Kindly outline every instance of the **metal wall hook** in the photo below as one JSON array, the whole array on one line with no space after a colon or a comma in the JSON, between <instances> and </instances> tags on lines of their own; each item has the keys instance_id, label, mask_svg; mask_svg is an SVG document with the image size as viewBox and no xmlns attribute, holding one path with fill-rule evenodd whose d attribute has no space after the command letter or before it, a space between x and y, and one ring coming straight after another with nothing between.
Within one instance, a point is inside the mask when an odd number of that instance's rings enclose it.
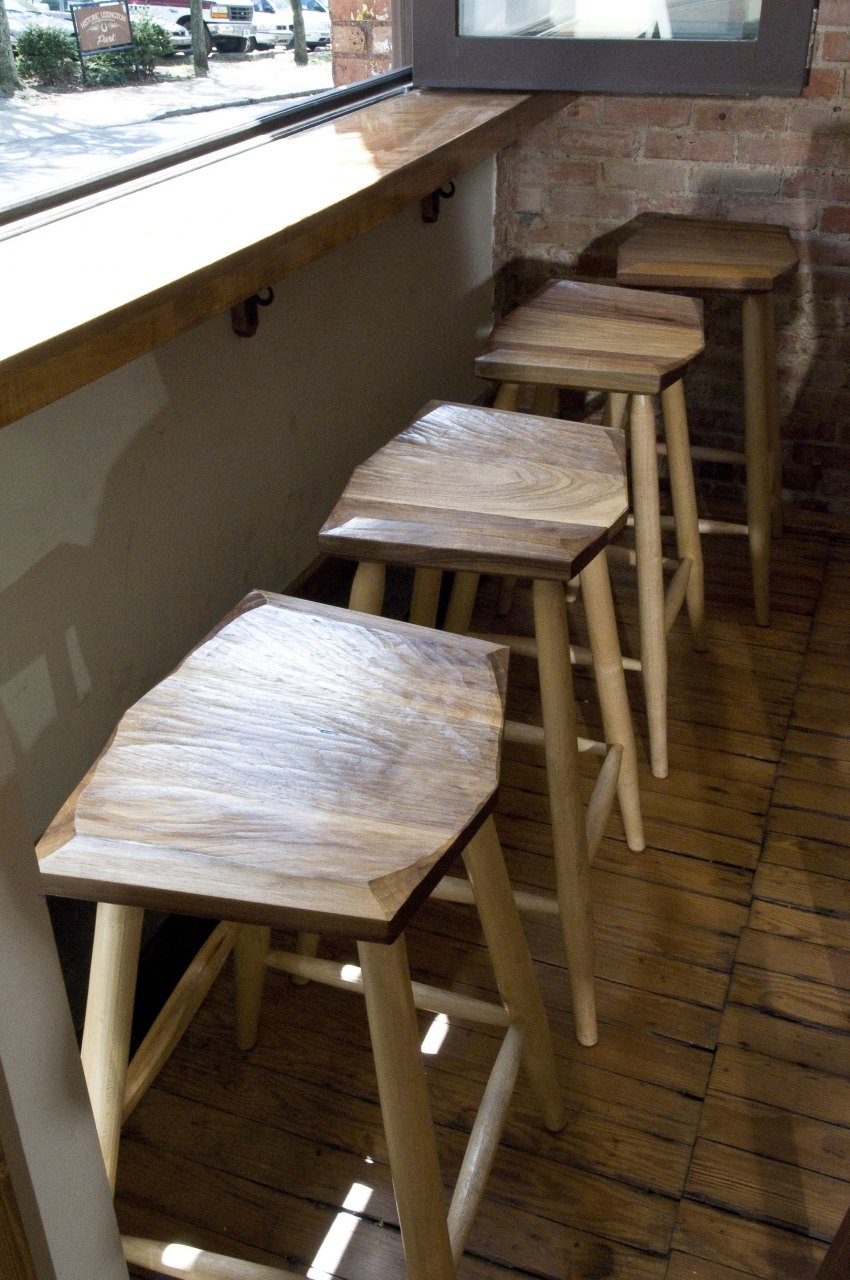
<instances>
[{"instance_id":1,"label":"metal wall hook","mask_svg":"<svg viewBox=\"0 0 850 1280\"><path fill-rule=\"evenodd\" d=\"M440 199L449 199L453 197L456 191L455 183L451 180L448 189L440 187L421 200L421 210L422 218L425 223L434 223L438 221L440 213Z\"/></svg>"},{"instance_id":2,"label":"metal wall hook","mask_svg":"<svg viewBox=\"0 0 850 1280\"><path fill-rule=\"evenodd\" d=\"M256 293L241 303L231 307L232 326L236 335L243 337L251 337L256 333L258 326L258 307L268 307L274 300L274 290L269 286L265 291Z\"/></svg>"}]
</instances>

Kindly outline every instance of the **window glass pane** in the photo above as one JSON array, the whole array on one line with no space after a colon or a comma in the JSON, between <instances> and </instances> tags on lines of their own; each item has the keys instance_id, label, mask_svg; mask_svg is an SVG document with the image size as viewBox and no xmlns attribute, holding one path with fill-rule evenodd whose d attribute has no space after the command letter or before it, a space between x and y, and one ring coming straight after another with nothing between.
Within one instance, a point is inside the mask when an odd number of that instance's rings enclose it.
<instances>
[{"instance_id":1,"label":"window glass pane","mask_svg":"<svg viewBox=\"0 0 850 1280\"><path fill-rule=\"evenodd\" d=\"M762 0L459 0L458 29L462 36L491 38L512 37L615 39L639 39L643 38L732 40L757 39Z\"/></svg>"},{"instance_id":2,"label":"window glass pane","mask_svg":"<svg viewBox=\"0 0 850 1280\"><path fill-rule=\"evenodd\" d=\"M301 0L305 49L296 49L295 18L290 0L202 0L204 41L208 58L208 75L195 74L189 0L131 0L128 11L134 24L146 19L164 29L168 38L141 76L132 71L121 84L122 70L97 58L79 58L72 9L80 0L0 0L7 14L23 92L4 100L0 148L0 228L30 208L74 194L74 188L133 174L191 150L229 141L229 135L270 128L269 117L337 100L337 91L367 83L402 64L399 12L406 0ZM30 28L65 33L71 54L56 76L49 66L46 81L39 80L37 64L18 47L23 32Z\"/></svg>"}]
</instances>

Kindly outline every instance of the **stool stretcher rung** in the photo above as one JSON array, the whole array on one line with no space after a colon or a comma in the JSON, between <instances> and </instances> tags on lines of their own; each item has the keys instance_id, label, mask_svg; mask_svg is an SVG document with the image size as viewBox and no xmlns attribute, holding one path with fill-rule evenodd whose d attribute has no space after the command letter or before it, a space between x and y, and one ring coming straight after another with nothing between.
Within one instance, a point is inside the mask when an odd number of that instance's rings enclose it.
<instances>
[{"instance_id":1,"label":"stool stretcher rung","mask_svg":"<svg viewBox=\"0 0 850 1280\"><path fill-rule=\"evenodd\" d=\"M540 726L511 720L506 720L505 725L505 737L507 741L518 744L545 747L544 729ZM577 737L576 741L578 753L604 756L607 752L607 745L602 742L581 737Z\"/></svg>"},{"instance_id":2,"label":"stool stretcher rung","mask_svg":"<svg viewBox=\"0 0 850 1280\"><path fill-rule=\"evenodd\" d=\"M468 1143L452 1199L448 1217L448 1227L453 1259L459 1263L469 1232L486 1186L502 1133L519 1071L523 1045L523 1033L520 1026L514 1025L508 1029L487 1083Z\"/></svg>"},{"instance_id":3,"label":"stool stretcher rung","mask_svg":"<svg viewBox=\"0 0 850 1280\"><path fill-rule=\"evenodd\" d=\"M208 1252L177 1243L168 1243L127 1236L122 1236L122 1244L126 1261L132 1265L144 1267L159 1275L185 1280L304 1280L304 1277L288 1271Z\"/></svg>"},{"instance_id":4,"label":"stool stretcher rung","mask_svg":"<svg viewBox=\"0 0 850 1280\"><path fill-rule=\"evenodd\" d=\"M415 1006L420 1009L479 1024L507 1027L510 1021L505 1009L490 1002L414 981L412 987ZM362 979L356 966L341 965L336 962L279 950L269 951L266 962L269 967L343 990L362 994L364 990ZM346 969L351 969L351 977L345 974Z\"/></svg>"},{"instance_id":5,"label":"stool stretcher rung","mask_svg":"<svg viewBox=\"0 0 850 1280\"><path fill-rule=\"evenodd\" d=\"M470 882L459 878L447 876L436 886L431 896L435 900L473 906L475 901ZM519 912L535 912L557 916L559 912L559 904L554 896L518 890L513 890L513 897Z\"/></svg>"},{"instance_id":6,"label":"stool stretcher rung","mask_svg":"<svg viewBox=\"0 0 850 1280\"><path fill-rule=\"evenodd\" d=\"M597 778L586 810L585 825L589 859L592 863L601 842L616 796L623 751L622 744L610 744L607 755Z\"/></svg>"},{"instance_id":7,"label":"stool stretcher rung","mask_svg":"<svg viewBox=\"0 0 850 1280\"><path fill-rule=\"evenodd\" d=\"M695 445L691 445L689 450L691 458L700 461L717 462L738 465L745 465L746 457L743 451ZM659 454L666 455L668 450L665 442L658 442L657 449Z\"/></svg>"},{"instance_id":8,"label":"stool stretcher rung","mask_svg":"<svg viewBox=\"0 0 850 1280\"><path fill-rule=\"evenodd\" d=\"M668 635L684 602L692 566L692 560L686 556L679 563L665 595L664 610L665 631Z\"/></svg>"},{"instance_id":9,"label":"stool stretcher rung","mask_svg":"<svg viewBox=\"0 0 850 1280\"><path fill-rule=\"evenodd\" d=\"M128 1119L177 1045L219 974L236 941L240 926L223 921L213 930L183 974L138 1049L128 1067L122 1115L122 1125Z\"/></svg>"},{"instance_id":10,"label":"stool stretcher rung","mask_svg":"<svg viewBox=\"0 0 850 1280\"><path fill-rule=\"evenodd\" d=\"M614 562L632 568L637 568L637 553L635 549L618 544L611 544L607 549L609 562ZM681 562L671 557L662 557L661 562L662 569L667 572L675 572ZM667 517L661 517L662 528L664 528L664 521ZM671 523L668 527L672 530L675 526ZM629 517L630 525L633 518Z\"/></svg>"}]
</instances>

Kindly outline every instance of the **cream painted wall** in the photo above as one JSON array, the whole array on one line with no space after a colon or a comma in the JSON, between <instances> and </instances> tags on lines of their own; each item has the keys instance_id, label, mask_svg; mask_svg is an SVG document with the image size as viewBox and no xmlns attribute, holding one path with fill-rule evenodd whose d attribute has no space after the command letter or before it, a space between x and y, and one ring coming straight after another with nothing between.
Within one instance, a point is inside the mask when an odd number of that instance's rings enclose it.
<instances>
[{"instance_id":1,"label":"cream painted wall","mask_svg":"<svg viewBox=\"0 0 850 1280\"><path fill-rule=\"evenodd\" d=\"M254 339L237 339L225 314L83 390L0 432L0 473L4 478L0 518L0 702L7 716L33 834L38 834L94 757L121 711L159 677L250 587L285 588L317 555L316 533L354 464L397 431L431 396L472 400L481 388L471 373L473 356L490 323L494 170L491 162L460 178L436 225L422 223L417 205L275 287L276 302L260 313L260 330Z\"/></svg>"}]
</instances>

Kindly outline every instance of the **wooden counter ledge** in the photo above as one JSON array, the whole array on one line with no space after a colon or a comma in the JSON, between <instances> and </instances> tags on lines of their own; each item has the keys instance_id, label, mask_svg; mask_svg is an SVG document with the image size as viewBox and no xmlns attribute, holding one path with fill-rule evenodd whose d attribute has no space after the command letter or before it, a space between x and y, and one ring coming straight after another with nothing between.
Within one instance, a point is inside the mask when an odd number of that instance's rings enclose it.
<instances>
[{"instance_id":1,"label":"wooden counter ledge","mask_svg":"<svg viewBox=\"0 0 850 1280\"><path fill-rule=\"evenodd\" d=\"M156 175L145 183L116 188L93 202L10 228L0 240L0 278L4 286L6 321L0 332L0 426L4 426L115 369L281 279L423 197L513 141L521 131L547 118L569 100L565 95L411 91L286 137L264 137ZM245 217L245 192L251 192L251 217ZM192 234L175 236L178 223Z\"/></svg>"}]
</instances>

